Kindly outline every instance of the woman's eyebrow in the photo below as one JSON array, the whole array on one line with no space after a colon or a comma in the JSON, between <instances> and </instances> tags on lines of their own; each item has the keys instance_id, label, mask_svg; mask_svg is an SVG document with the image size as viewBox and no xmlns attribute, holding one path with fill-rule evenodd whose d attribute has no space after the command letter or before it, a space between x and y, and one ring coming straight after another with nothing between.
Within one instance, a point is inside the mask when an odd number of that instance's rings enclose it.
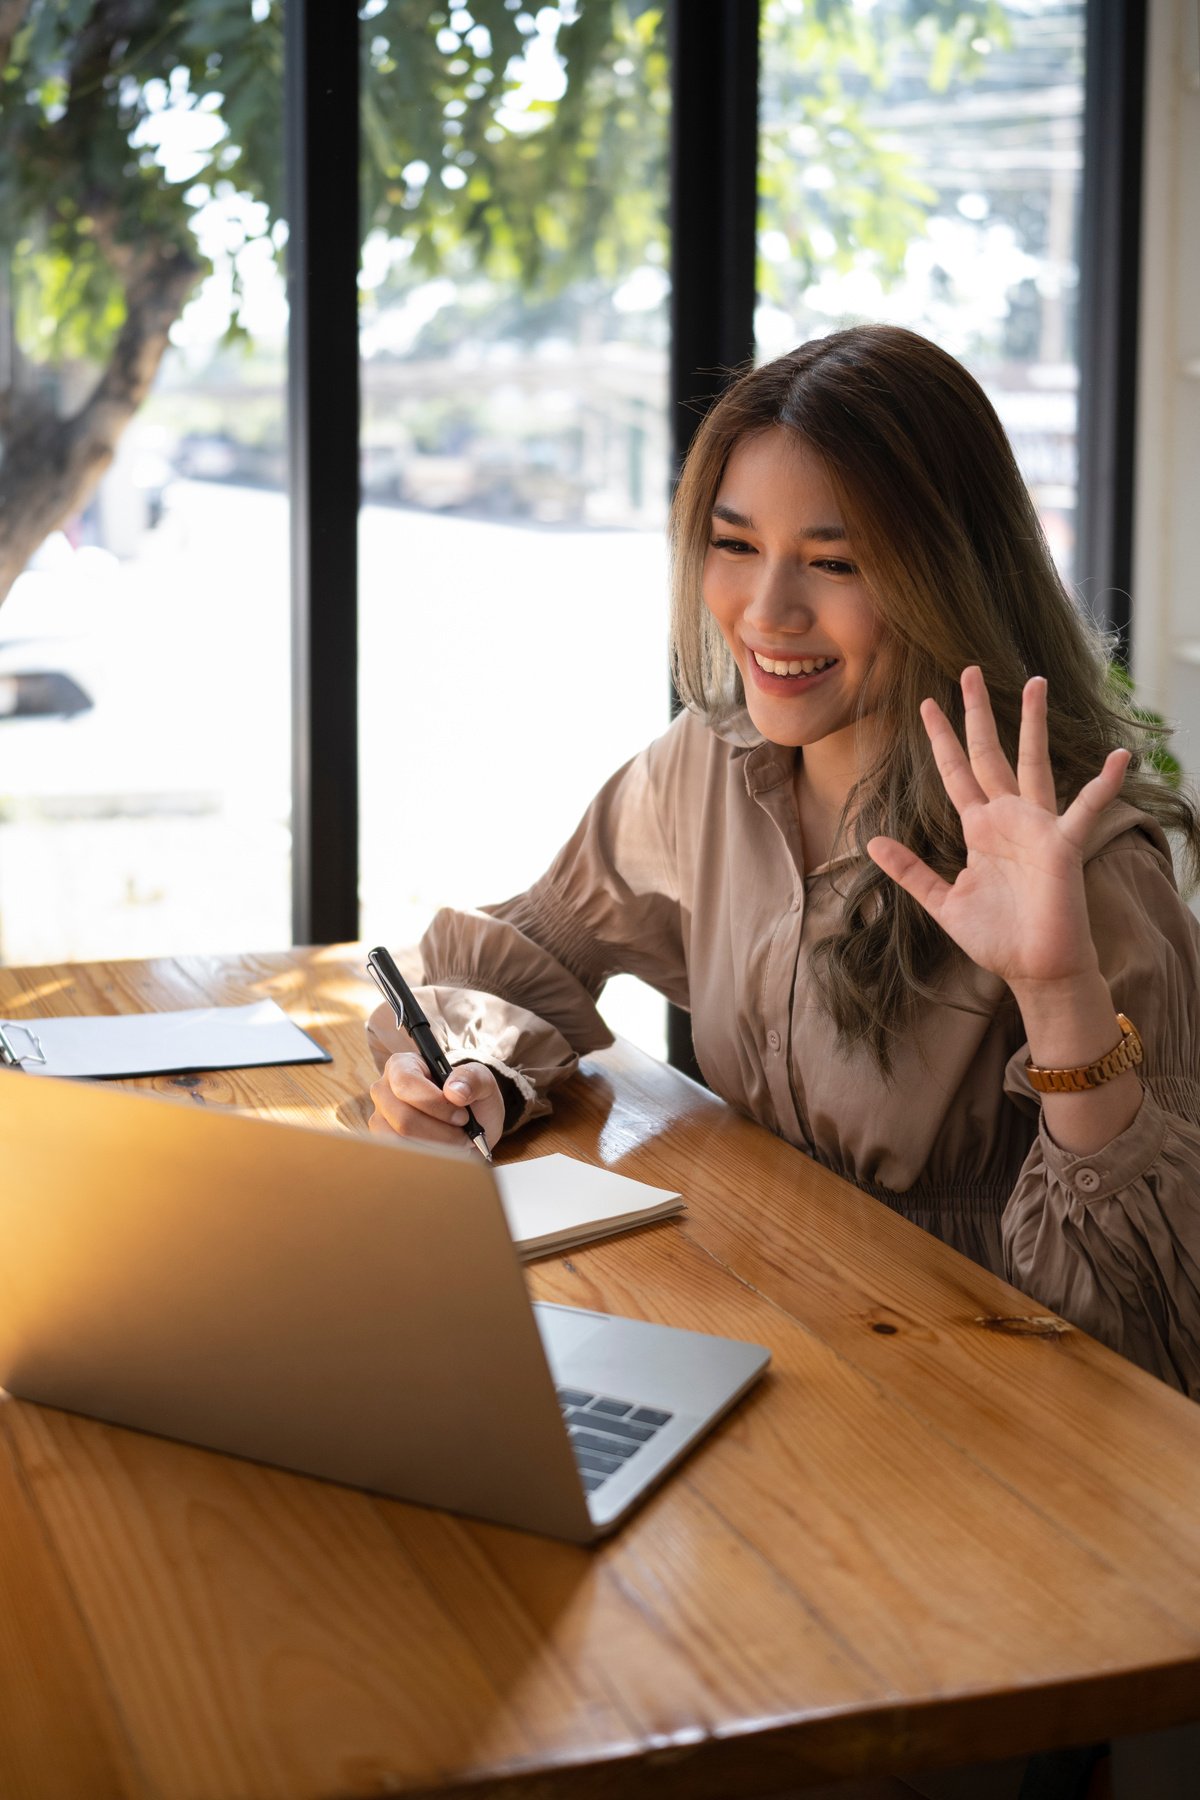
<instances>
[{"instance_id":1,"label":"woman's eyebrow","mask_svg":"<svg viewBox=\"0 0 1200 1800\"><path fill-rule=\"evenodd\" d=\"M799 540L827 543L849 541L845 529L841 524L827 524L803 528L795 534ZM754 529L753 522L750 517L741 513L727 503L718 501L713 505L712 516L728 524L745 529Z\"/></svg>"}]
</instances>

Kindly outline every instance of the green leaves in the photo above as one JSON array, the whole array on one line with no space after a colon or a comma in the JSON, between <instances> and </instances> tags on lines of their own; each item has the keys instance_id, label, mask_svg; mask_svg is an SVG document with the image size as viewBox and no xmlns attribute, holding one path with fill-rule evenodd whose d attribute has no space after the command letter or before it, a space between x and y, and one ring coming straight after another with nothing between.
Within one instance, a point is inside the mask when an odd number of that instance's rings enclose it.
<instances>
[{"instance_id":1,"label":"green leaves","mask_svg":"<svg viewBox=\"0 0 1200 1800\"><path fill-rule=\"evenodd\" d=\"M364 226L412 243L415 267L433 270L461 263L460 249L479 272L550 295L601 264L622 271L634 268L664 237L667 81L662 7L636 6L621 0L583 0L573 20L554 31L533 29L532 14L492 0L443 11L404 0L389 0L364 29L364 162L362 188ZM538 15L543 24L553 21L552 6Z\"/></svg>"},{"instance_id":2,"label":"green leaves","mask_svg":"<svg viewBox=\"0 0 1200 1800\"><path fill-rule=\"evenodd\" d=\"M561 8L498 0L429 6L428 0L364 0L359 9L363 83L360 206L364 231L407 245L410 274L469 273L520 286L529 307L598 276L614 287L643 264L666 265L668 78L664 6L638 0L578 0ZM256 231L268 239L283 215L283 0L31 0L0 85L0 247L11 251L26 348L40 356L107 355L123 313L122 293L131 261L183 250L205 269L193 225L204 198L235 191L263 203ZM1007 31L1001 0L891 0L869 9L848 0L764 0L763 41L775 69L761 130L760 227L782 252L762 259L760 289L783 304L828 268L866 267L886 283L896 277L933 201L905 151L875 124L874 104L900 58L934 88L976 63ZM178 143L188 119L197 123L190 155ZM236 259L232 273L234 309L241 295Z\"/></svg>"},{"instance_id":3,"label":"green leaves","mask_svg":"<svg viewBox=\"0 0 1200 1800\"><path fill-rule=\"evenodd\" d=\"M875 275L885 288L902 273L909 244L921 235L936 197L907 152L880 121L879 97L899 71L908 87L941 92L954 76L968 76L983 63L987 45L1008 43L1006 12L999 0L895 0L866 9L848 0L766 0L763 16L763 56L770 66L769 99L760 122L760 229L769 249L773 233L777 252L760 260L759 287L765 298L792 305L823 270L856 268Z\"/></svg>"},{"instance_id":4,"label":"green leaves","mask_svg":"<svg viewBox=\"0 0 1200 1800\"><path fill-rule=\"evenodd\" d=\"M178 0L30 0L26 21L14 38L0 93L0 247L10 255L20 340L26 355L52 361L69 356L105 360L125 317L124 287L133 269L181 250L203 266L191 226L195 183L224 180L268 202L264 231L282 205L282 0L273 0L254 21L248 0ZM172 155L163 117L207 113L221 124L186 161Z\"/></svg>"},{"instance_id":5,"label":"green leaves","mask_svg":"<svg viewBox=\"0 0 1200 1800\"><path fill-rule=\"evenodd\" d=\"M1182 766L1165 744L1171 729L1162 715L1136 704L1134 684L1128 667L1116 657L1108 665L1108 681L1122 710L1142 727L1147 739L1147 746L1144 752L1145 761L1156 770L1168 787L1178 790L1183 782Z\"/></svg>"}]
</instances>

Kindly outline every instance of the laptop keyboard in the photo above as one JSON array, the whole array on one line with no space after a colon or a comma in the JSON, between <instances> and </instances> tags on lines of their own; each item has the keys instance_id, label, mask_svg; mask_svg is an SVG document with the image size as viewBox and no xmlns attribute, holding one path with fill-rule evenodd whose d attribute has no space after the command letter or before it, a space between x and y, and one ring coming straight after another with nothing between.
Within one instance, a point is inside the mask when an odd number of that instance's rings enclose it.
<instances>
[{"instance_id":1,"label":"laptop keyboard","mask_svg":"<svg viewBox=\"0 0 1200 1800\"><path fill-rule=\"evenodd\" d=\"M585 1492L594 1492L609 1476L620 1468L673 1417L671 1413L639 1405L635 1402L560 1386L556 1391Z\"/></svg>"}]
</instances>

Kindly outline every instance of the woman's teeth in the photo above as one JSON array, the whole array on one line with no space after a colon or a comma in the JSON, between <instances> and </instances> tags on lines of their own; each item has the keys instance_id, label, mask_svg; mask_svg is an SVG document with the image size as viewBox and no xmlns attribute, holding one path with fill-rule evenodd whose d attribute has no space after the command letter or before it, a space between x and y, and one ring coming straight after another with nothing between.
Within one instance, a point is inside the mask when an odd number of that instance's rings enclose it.
<instances>
[{"instance_id":1,"label":"woman's teeth","mask_svg":"<svg viewBox=\"0 0 1200 1800\"><path fill-rule=\"evenodd\" d=\"M822 657L791 660L786 661L767 658L757 652L753 652L756 663L765 672L777 675L797 676L815 674L832 665L837 659L833 657Z\"/></svg>"}]
</instances>

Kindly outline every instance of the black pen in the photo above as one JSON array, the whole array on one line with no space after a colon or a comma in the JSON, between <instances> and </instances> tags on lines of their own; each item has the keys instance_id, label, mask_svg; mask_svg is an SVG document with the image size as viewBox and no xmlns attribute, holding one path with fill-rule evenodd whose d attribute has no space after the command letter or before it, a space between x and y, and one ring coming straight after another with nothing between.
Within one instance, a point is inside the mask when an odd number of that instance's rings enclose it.
<instances>
[{"instance_id":1,"label":"black pen","mask_svg":"<svg viewBox=\"0 0 1200 1800\"><path fill-rule=\"evenodd\" d=\"M368 953L367 970L394 1012L398 1026L410 1034L432 1078L440 1089L454 1072L415 997L387 949L378 946ZM493 1161L483 1129L468 1106L465 1132L474 1146L487 1161Z\"/></svg>"}]
</instances>

